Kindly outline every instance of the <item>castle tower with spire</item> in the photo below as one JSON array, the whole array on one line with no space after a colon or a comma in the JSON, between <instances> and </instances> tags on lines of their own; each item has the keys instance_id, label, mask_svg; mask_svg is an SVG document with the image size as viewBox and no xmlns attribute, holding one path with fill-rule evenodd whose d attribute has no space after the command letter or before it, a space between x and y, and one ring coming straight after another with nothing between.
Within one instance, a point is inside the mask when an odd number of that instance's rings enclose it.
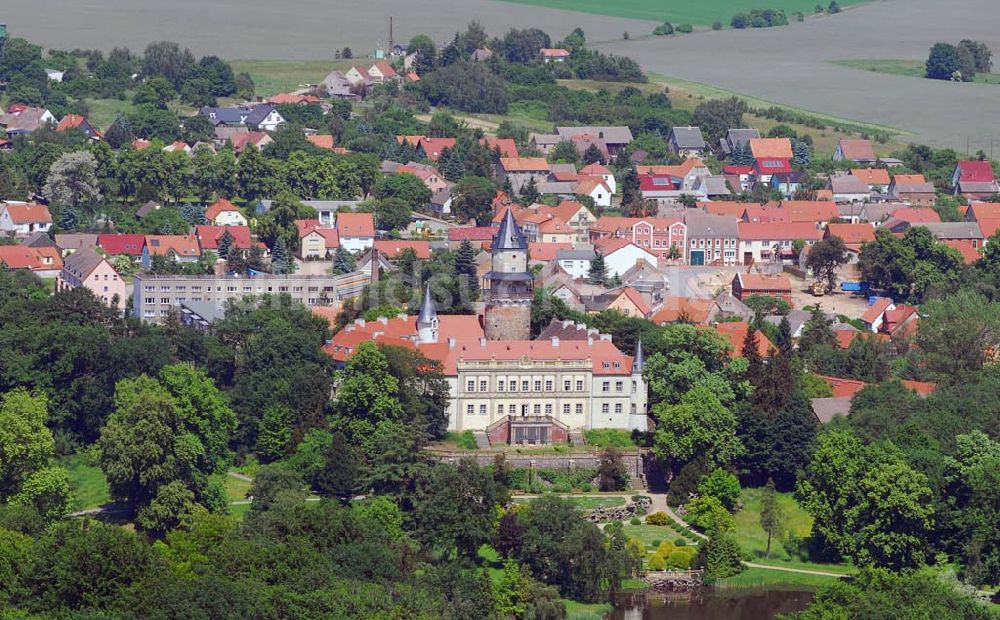
<instances>
[{"instance_id":1,"label":"castle tower with spire","mask_svg":"<svg viewBox=\"0 0 1000 620\"><path fill-rule=\"evenodd\" d=\"M439 332L439 321L435 305L430 292L429 283L425 290L425 295L416 320L418 341L421 343L437 343Z\"/></svg>"},{"instance_id":2,"label":"castle tower with spire","mask_svg":"<svg viewBox=\"0 0 1000 620\"><path fill-rule=\"evenodd\" d=\"M503 341L530 340L530 315L533 296L533 278L528 270L528 245L522 231L514 218L512 210L508 207L492 246L492 268L485 276L488 283L488 290L485 295L486 304L484 322L485 335L488 340Z\"/></svg>"},{"instance_id":3,"label":"castle tower with spire","mask_svg":"<svg viewBox=\"0 0 1000 620\"><path fill-rule=\"evenodd\" d=\"M644 366L644 355L641 338L637 343L632 362L631 376L632 386L630 393L629 427L635 429L643 429L647 427L648 391L646 381L643 376Z\"/></svg>"}]
</instances>

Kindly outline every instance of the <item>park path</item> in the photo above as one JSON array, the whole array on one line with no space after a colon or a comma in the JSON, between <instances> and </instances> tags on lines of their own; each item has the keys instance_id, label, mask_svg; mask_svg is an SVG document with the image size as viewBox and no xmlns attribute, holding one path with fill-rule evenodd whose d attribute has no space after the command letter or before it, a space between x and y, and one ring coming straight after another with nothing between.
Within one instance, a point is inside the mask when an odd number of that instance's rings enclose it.
<instances>
[{"instance_id":1,"label":"park path","mask_svg":"<svg viewBox=\"0 0 1000 620\"><path fill-rule=\"evenodd\" d=\"M744 565L748 567L755 568L788 572L839 578L844 578L850 576L845 574L807 569L800 569L788 567L782 567L770 565L759 564L751 562L744 562Z\"/></svg>"}]
</instances>

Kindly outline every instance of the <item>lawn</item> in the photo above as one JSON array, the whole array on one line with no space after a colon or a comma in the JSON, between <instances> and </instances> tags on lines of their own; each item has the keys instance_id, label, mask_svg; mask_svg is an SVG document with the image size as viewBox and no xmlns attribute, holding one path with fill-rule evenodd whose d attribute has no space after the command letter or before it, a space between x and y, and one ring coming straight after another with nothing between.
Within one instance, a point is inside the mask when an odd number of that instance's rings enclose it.
<instances>
[{"instance_id":1,"label":"lawn","mask_svg":"<svg viewBox=\"0 0 1000 620\"><path fill-rule=\"evenodd\" d=\"M107 481L103 472L98 466L88 464L84 455L76 454L60 459L59 464L68 469L69 473L71 494L72 494L71 511L78 511L98 507L107 503L111 500Z\"/></svg>"},{"instance_id":2,"label":"lawn","mask_svg":"<svg viewBox=\"0 0 1000 620\"><path fill-rule=\"evenodd\" d=\"M232 477L227 475L224 478L223 484L229 501L239 501L247 499L247 494L251 486L251 482Z\"/></svg>"},{"instance_id":3,"label":"lawn","mask_svg":"<svg viewBox=\"0 0 1000 620\"><path fill-rule=\"evenodd\" d=\"M778 586L822 587L831 583L837 579L832 577L755 568L747 568L738 575L715 582L714 586L719 589L734 588L754 588Z\"/></svg>"},{"instance_id":4,"label":"lawn","mask_svg":"<svg viewBox=\"0 0 1000 620\"><path fill-rule=\"evenodd\" d=\"M794 12L813 13L816 6L816 0L768 0L764 2L745 0L703 0L699 2L686 2L682 0L633 0L626 2L611 0L506 0L515 3L618 17L653 21L658 22L669 21L675 24L684 23L708 26L718 19L727 27L733 14L759 8L783 9L790 18ZM839 5L844 6L861 2L863 0L842 0Z\"/></svg>"},{"instance_id":5,"label":"lawn","mask_svg":"<svg viewBox=\"0 0 1000 620\"><path fill-rule=\"evenodd\" d=\"M629 538L633 538L640 541L648 548L655 548L654 542L674 541L682 536L667 526L660 526L644 524L638 525L633 525L627 524L622 527L624 532Z\"/></svg>"},{"instance_id":6,"label":"lawn","mask_svg":"<svg viewBox=\"0 0 1000 620\"><path fill-rule=\"evenodd\" d=\"M127 91L125 100L113 99L85 99L88 112L87 117L90 122L103 131L110 127L119 113L128 113L133 107L131 99L132 93ZM196 109L192 107L179 102L176 98L169 105L170 109L182 116L192 115Z\"/></svg>"},{"instance_id":7,"label":"lawn","mask_svg":"<svg viewBox=\"0 0 1000 620\"><path fill-rule=\"evenodd\" d=\"M850 60L835 60L831 63L850 68L880 73L914 77L925 79L925 61L915 60L891 59L852 59ZM1000 73L977 73L974 79L974 83L993 84L1000 84Z\"/></svg>"},{"instance_id":8,"label":"lawn","mask_svg":"<svg viewBox=\"0 0 1000 620\"><path fill-rule=\"evenodd\" d=\"M624 497L608 496L572 496L560 495L561 498L568 501L581 510L590 510L598 508L618 506L624 505L626 501ZM531 502L533 498L518 497L514 497L512 501L518 504L526 504Z\"/></svg>"},{"instance_id":9,"label":"lawn","mask_svg":"<svg viewBox=\"0 0 1000 620\"><path fill-rule=\"evenodd\" d=\"M265 97L302 88L307 84L316 84L323 80L327 74L336 69L343 70L349 69L355 63L369 63L371 60L314 60L292 61L270 60L229 60L235 73L248 72L255 83L255 95Z\"/></svg>"}]
</instances>

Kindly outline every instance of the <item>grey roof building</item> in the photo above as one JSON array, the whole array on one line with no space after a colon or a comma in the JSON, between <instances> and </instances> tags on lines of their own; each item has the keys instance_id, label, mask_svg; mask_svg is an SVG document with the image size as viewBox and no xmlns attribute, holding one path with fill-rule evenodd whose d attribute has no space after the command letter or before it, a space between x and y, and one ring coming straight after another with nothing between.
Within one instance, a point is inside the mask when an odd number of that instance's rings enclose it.
<instances>
[{"instance_id":1,"label":"grey roof building","mask_svg":"<svg viewBox=\"0 0 1000 620\"><path fill-rule=\"evenodd\" d=\"M633 136L628 126L581 126L579 127L557 127L556 130L562 140L567 140L576 137L587 136L603 140L611 147L617 148L628 144L633 141Z\"/></svg>"},{"instance_id":2,"label":"grey roof building","mask_svg":"<svg viewBox=\"0 0 1000 620\"><path fill-rule=\"evenodd\" d=\"M672 151L676 153L705 150L707 146L705 142L699 127L673 127L668 138L668 142Z\"/></svg>"},{"instance_id":3,"label":"grey roof building","mask_svg":"<svg viewBox=\"0 0 1000 620\"><path fill-rule=\"evenodd\" d=\"M831 422L835 416L846 416L850 413L851 397L829 397L827 398L815 398L811 400L813 412L819 422L825 424Z\"/></svg>"},{"instance_id":4,"label":"grey roof building","mask_svg":"<svg viewBox=\"0 0 1000 620\"><path fill-rule=\"evenodd\" d=\"M915 225L926 227L936 239L983 239L982 231L977 222L941 222L939 223L923 223Z\"/></svg>"},{"instance_id":5,"label":"grey roof building","mask_svg":"<svg viewBox=\"0 0 1000 620\"><path fill-rule=\"evenodd\" d=\"M731 154L734 148L738 145L747 149L750 140L760 138L759 130L750 128L739 128L737 129L729 129L725 137L720 139L720 148L725 155Z\"/></svg>"}]
</instances>

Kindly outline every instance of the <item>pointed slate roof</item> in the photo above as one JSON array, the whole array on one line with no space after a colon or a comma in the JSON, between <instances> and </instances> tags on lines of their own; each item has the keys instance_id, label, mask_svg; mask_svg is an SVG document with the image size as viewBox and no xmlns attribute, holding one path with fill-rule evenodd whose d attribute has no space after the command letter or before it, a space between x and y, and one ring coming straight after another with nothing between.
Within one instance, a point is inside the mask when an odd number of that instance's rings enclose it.
<instances>
[{"instance_id":1,"label":"pointed slate roof","mask_svg":"<svg viewBox=\"0 0 1000 620\"><path fill-rule=\"evenodd\" d=\"M522 231L514 218L513 210L508 208L502 221L492 247L495 250L527 250L528 246Z\"/></svg>"},{"instance_id":2,"label":"pointed slate roof","mask_svg":"<svg viewBox=\"0 0 1000 620\"><path fill-rule=\"evenodd\" d=\"M641 339L638 340L634 356L632 370L633 374L642 374L644 367L644 356Z\"/></svg>"},{"instance_id":3,"label":"pointed slate roof","mask_svg":"<svg viewBox=\"0 0 1000 620\"><path fill-rule=\"evenodd\" d=\"M429 289L429 284L426 285L425 291L425 295L418 314L417 321L417 325L431 325L433 321L437 316L436 308Z\"/></svg>"}]
</instances>

